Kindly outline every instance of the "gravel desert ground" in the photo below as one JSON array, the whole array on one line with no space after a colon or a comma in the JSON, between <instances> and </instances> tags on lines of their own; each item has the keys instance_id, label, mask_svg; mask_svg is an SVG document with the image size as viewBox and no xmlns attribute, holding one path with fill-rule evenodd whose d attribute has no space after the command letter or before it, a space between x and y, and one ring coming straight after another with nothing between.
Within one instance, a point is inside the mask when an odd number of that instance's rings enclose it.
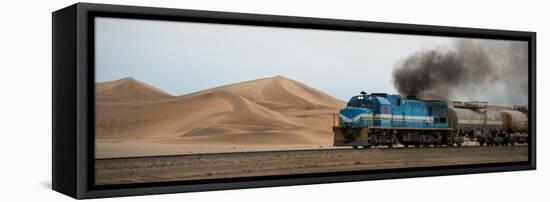
<instances>
[{"instance_id":1,"label":"gravel desert ground","mask_svg":"<svg viewBox=\"0 0 550 202\"><path fill-rule=\"evenodd\" d=\"M95 170L96 184L101 185L171 181L257 176L328 172L341 171L368 170L453 165L459 165L491 163L528 161L528 145L521 146L477 147L466 146L462 147L419 148L363 149L356 150L348 149L332 149L293 151L247 152L216 154L202 154L171 156L124 158L100 159L96 160Z\"/></svg>"}]
</instances>

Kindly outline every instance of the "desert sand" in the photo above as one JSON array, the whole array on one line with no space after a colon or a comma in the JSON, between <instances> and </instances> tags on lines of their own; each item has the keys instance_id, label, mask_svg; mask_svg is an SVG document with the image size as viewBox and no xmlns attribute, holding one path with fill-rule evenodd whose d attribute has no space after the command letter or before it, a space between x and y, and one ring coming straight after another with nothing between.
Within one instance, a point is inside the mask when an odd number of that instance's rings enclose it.
<instances>
[{"instance_id":1,"label":"desert sand","mask_svg":"<svg viewBox=\"0 0 550 202\"><path fill-rule=\"evenodd\" d=\"M344 102L304 84L281 76L277 76L217 87L179 96L174 96L150 85L132 78L127 78L96 84L96 119L95 130L96 146L95 150L96 158L112 158L146 156L173 155L200 153L215 153L249 151L284 150L329 148L332 142L331 128L334 114L346 104Z\"/></svg>"}]
</instances>

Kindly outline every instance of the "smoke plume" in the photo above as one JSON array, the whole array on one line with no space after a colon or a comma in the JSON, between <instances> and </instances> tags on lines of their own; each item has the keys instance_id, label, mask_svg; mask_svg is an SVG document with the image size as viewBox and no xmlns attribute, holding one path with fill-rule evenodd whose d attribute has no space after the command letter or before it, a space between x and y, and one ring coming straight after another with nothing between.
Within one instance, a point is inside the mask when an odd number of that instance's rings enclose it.
<instances>
[{"instance_id":1,"label":"smoke plume","mask_svg":"<svg viewBox=\"0 0 550 202\"><path fill-rule=\"evenodd\" d=\"M526 106L528 98L528 61L527 42L513 41L483 40L469 39L454 40L452 47L444 47L416 52L397 64L393 72L393 79L394 85L401 95L427 96L444 98L448 100L474 100L487 101L491 104L508 105L520 104Z\"/></svg>"}]
</instances>

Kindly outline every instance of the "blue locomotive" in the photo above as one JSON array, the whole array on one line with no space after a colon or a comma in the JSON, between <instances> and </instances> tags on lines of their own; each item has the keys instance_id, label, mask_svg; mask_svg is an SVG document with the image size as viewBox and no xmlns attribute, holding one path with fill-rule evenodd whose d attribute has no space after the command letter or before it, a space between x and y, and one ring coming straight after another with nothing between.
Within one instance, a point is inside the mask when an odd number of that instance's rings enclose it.
<instances>
[{"instance_id":1,"label":"blue locomotive","mask_svg":"<svg viewBox=\"0 0 550 202\"><path fill-rule=\"evenodd\" d=\"M355 148L360 146L365 147L384 145L391 147L398 144L402 144L406 147L410 145L421 146L436 146L447 145L451 146L457 141L453 136L453 129L449 127L448 118L448 107L446 101L434 100L422 100L411 97L404 98L399 95L390 95L382 93L376 93L368 94L362 91L360 95L352 97L345 108L341 109L337 117L335 117L335 126L333 126L334 138L334 146L351 146Z\"/></svg>"}]
</instances>

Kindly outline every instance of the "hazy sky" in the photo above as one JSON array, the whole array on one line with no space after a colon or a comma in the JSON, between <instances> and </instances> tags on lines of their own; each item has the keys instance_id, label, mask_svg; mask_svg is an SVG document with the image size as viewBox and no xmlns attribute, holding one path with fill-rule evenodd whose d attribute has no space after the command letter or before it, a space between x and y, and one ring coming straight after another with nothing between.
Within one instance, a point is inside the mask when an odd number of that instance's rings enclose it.
<instances>
[{"instance_id":1,"label":"hazy sky","mask_svg":"<svg viewBox=\"0 0 550 202\"><path fill-rule=\"evenodd\" d=\"M440 37L369 33L361 32L339 31L213 24L107 18L96 18L96 50L96 82L115 80L124 77L131 77L150 84L174 95L181 95L217 86L261 78L281 75L303 83L346 101L361 91L376 92L397 93L392 83L392 71L396 63L417 51L441 47L450 46L454 38Z\"/></svg>"}]
</instances>

